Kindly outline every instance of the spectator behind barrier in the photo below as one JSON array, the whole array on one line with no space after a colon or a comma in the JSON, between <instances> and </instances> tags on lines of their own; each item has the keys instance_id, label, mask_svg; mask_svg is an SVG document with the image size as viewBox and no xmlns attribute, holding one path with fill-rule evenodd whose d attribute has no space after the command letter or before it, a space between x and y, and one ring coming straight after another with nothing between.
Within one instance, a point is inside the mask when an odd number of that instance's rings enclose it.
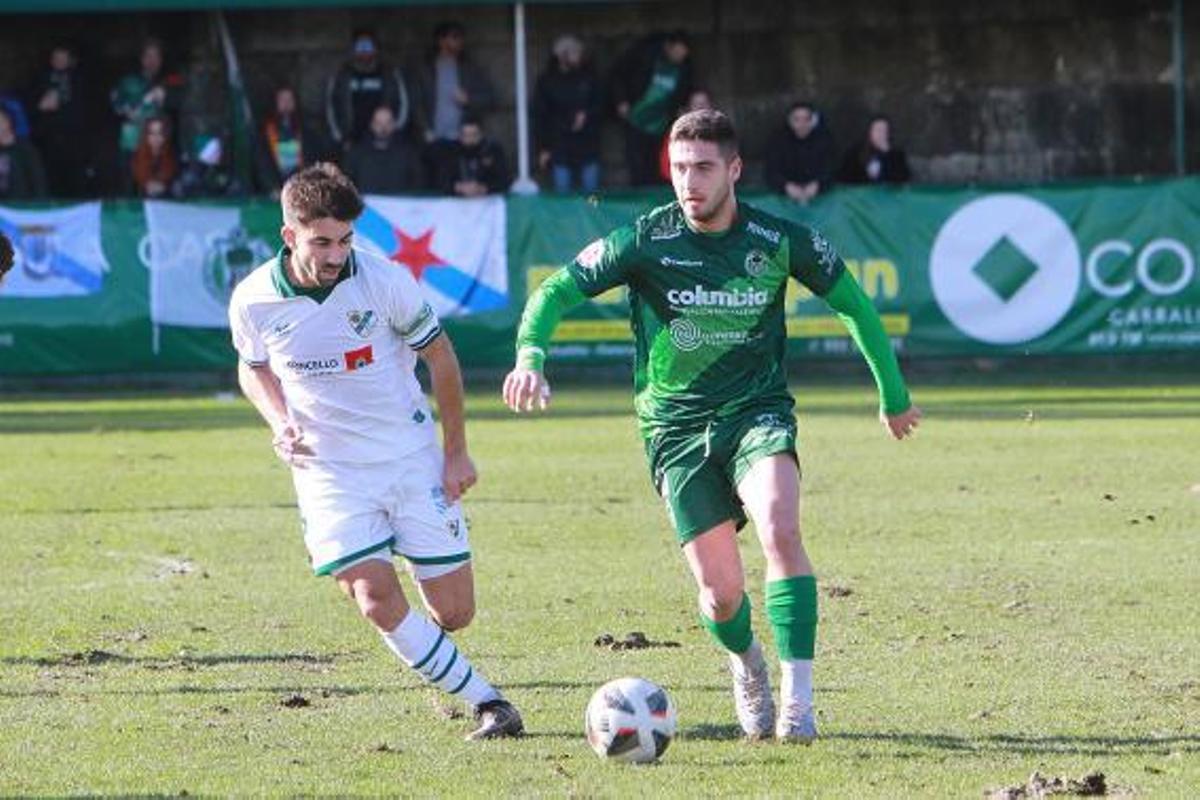
<instances>
[{"instance_id":1,"label":"spectator behind barrier","mask_svg":"<svg viewBox=\"0 0 1200 800\"><path fill-rule=\"evenodd\" d=\"M550 61L537 82L533 104L534 129L539 153L538 162L541 169L550 171L555 192L569 192L576 183L582 192L595 192L599 186L600 172L600 118L603 100L601 87L595 72L586 61L583 43L573 35L564 35L555 40Z\"/></svg>"},{"instance_id":2,"label":"spectator behind barrier","mask_svg":"<svg viewBox=\"0 0 1200 800\"><path fill-rule=\"evenodd\" d=\"M201 133L195 136L190 150L185 156L179 175L172 187L172 193L176 198L235 197L246 195L246 188L232 173L226 157L227 149L221 136Z\"/></svg>"},{"instance_id":3,"label":"spectator behind barrier","mask_svg":"<svg viewBox=\"0 0 1200 800\"><path fill-rule=\"evenodd\" d=\"M413 144L405 139L396 129L394 117L388 106L381 106L374 111L367 136L352 149L346 159L346 173L362 194L375 194L392 195L416 192L423 188L419 153Z\"/></svg>"},{"instance_id":4,"label":"spectator behind barrier","mask_svg":"<svg viewBox=\"0 0 1200 800\"><path fill-rule=\"evenodd\" d=\"M145 120L151 117L166 116L170 122L169 128L173 133L177 128L176 113L181 102L184 85L182 74L165 69L165 55L162 42L154 37L144 40L140 53L139 70L122 78L110 93L110 100L113 110L121 119L118 147L118 172L123 182L123 190L128 193L133 189L130 161L140 139Z\"/></svg>"},{"instance_id":5,"label":"spectator behind barrier","mask_svg":"<svg viewBox=\"0 0 1200 800\"><path fill-rule=\"evenodd\" d=\"M818 110L810 102L799 102L790 107L785 123L769 140L765 160L765 181L771 189L803 204L807 204L820 193L829 189L832 184L836 165L835 149L833 139Z\"/></svg>"},{"instance_id":6,"label":"spectator behind barrier","mask_svg":"<svg viewBox=\"0 0 1200 800\"><path fill-rule=\"evenodd\" d=\"M5 234L0 233L0 285L2 285L4 278L13 266L15 257L12 243Z\"/></svg>"},{"instance_id":7,"label":"spectator behind barrier","mask_svg":"<svg viewBox=\"0 0 1200 800\"><path fill-rule=\"evenodd\" d=\"M381 58L377 37L372 32L358 29L353 36L350 57L329 80L326 91L326 119L331 137L342 153L346 153L366 135L374 110L380 106L385 106L392 110L398 131L407 131L410 118L410 101L408 89L400 69Z\"/></svg>"},{"instance_id":8,"label":"spectator behind barrier","mask_svg":"<svg viewBox=\"0 0 1200 800\"><path fill-rule=\"evenodd\" d=\"M179 170L170 133L170 124L168 118L160 116L147 119L144 123L141 137L131 159L131 175L136 194L146 198L161 198L168 195Z\"/></svg>"},{"instance_id":9,"label":"spectator behind barrier","mask_svg":"<svg viewBox=\"0 0 1200 800\"><path fill-rule=\"evenodd\" d=\"M469 115L482 120L482 116L491 110L494 104L495 91L486 73L472 61L466 51L466 30L459 22L444 22L437 25L433 34L434 46L431 52L416 70L416 91L415 112L426 143L434 144L458 141L463 119Z\"/></svg>"},{"instance_id":10,"label":"spectator behind barrier","mask_svg":"<svg viewBox=\"0 0 1200 800\"><path fill-rule=\"evenodd\" d=\"M891 146L891 120L885 115L874 115L869 122L865 139L857 143L846 151L839 174L839 181L852 184L903 184L910 180L911 174L905 151Z\"/></svg>"},{"instance_id":11,"label":"spectator behind barrier","mask_svg":"<svg viewBox=\"0 0 1200 800\"><path fill-rule=\"evenodd\" d=\"M11 116L6 109L0 107L0 200L14 200L40 198L46 196L46 183L41 158L35 147L30 141L17 138Z\"/></svg>"},{"instance_id":12,"label":"spectator behind barrier","mask_svg":"<svg viewBox=\"0 0 1200 800\"><path fill-rule=\"evenodd\" d=\"M46 70L34 85L30 94L34 101L33 140L45 157L49 191L54 197L73 198L85 196L92 192L94 137L80 134L92 123L88 113L87 85L78 67L75 52L70 45L59 43L51 49Z\"/></svg>"},{"instance_id":13,"label":"spectator behind barrier","mask_svg":"<svg viewBox=\"0 0 1200 800\"><path fill-rule=\"evenodd\" d=\"M272 109L265 116L255 153L255 167L259 189L277 199L284 181L298 170L320 160L323 148L320 135L310 126L305 123L299 108L295 91L292 87L284 85L275 89Z\"/></svg>"},{"instance_id":14,"label":"spectator behind barrier","mask_svg":"<svg viewBox=\"0 0 1200 800\"><path fill-rule=\"evenodd\" d=\"M714 110L715 106L709 93L704 89L693 89L689 95L686 104L676 113L676 118L688 112L700 110ZM659 175L667 183L671 183L671 175L669 153L669 130L663 137L659 153Z\"/></svg>"},{"instance_id":15,"label":"spectator behind barrier","mask_svg":"<svg viewBox=\"0 0 1200 800\"><path fill-rule=\"evenodd\" d=\"M435 186L440 192L466 197L476 197L489 193L501 193L506 191L510 181L506 158L500 145L485 137L481 123L473 117L466 117L461 126L460 140L439 149L435 172Z\"/></svg>"},{"instance_id":16,"label":"spectator behind barrier","mask_svg":"<svg viewBox=\"0 0 1200 800\"><path fill-rule=\"evenodd\" d=\"M659 178L659 154L662 138L673 120L673 116L691 93L692 71L689 40L685 32L680 30L665 34L653 34L634 45L620 58L612 73L611 91L617 116L624 121L626 144L626 159L630 172L630 183L635 186L657 185Z\"/></svg>"}]
</instances>

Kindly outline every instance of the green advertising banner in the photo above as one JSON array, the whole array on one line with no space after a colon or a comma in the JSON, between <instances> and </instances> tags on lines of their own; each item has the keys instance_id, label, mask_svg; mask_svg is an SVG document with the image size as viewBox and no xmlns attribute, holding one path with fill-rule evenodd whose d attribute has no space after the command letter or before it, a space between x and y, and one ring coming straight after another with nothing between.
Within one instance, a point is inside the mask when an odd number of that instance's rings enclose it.
<instances>
[{"instance_id":1,"label":"green advertising banner","mask_svg":"<svg viewBox=\"0 0 1200 800\"><path fill-rule=\"evenodd\" d=\"M747 194L742 199L786 218L815 225L831 240L878 308L898 350L912 357L1149 353L1200 350L1200 293L1193 231L1200 230L1200 179L1185 179L1146 184L1050 187L1003 191L952 189L839 189L807 208L775 196ZM237 204L112 202L0 209L0 229L17 243L18 262L0 289L0 375L67 374L226 369L235 363L224 316L232 286L279 247L279 207L265 200ZM415 272L432 296L467 366L503 366L511 361L514 334L524 300L536 285L593 240L670 197L665 193L591 197L514 197L472 201L438 198L368 198L368 212L357 226L359 241ZM551 358L585 362L627 360L632 352L626 298L621 288L601 296L564 318L552 345ZM841 357L853 353L850 339L822 302L793 285L786 299L791 352L796 357Z\"/></svg>"}]
</instances>

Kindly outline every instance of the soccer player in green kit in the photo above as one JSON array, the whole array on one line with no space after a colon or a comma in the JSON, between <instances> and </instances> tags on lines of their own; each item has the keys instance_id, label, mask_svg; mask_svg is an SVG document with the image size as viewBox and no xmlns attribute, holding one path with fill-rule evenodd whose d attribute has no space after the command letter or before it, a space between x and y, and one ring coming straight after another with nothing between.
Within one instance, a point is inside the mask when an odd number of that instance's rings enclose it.
<instances>
[{"instance_id":1,"label":"soccer player in green kit","mask_svg":"<svg viewBox=\"0 0 1200 800\"><path fill-rule=\"evenodd\" d=\"M516 365L504 381L504 400L515 412L547 408L550 392L542 369L552 332L564 312L617 285L628 286L635 343L635 407L654 485L663 499L698 588L702 622L729 655L738 720L746 736L809 744L817 735L813 705L812 672L817 616L817 591L812 566L801 541L799 525L800 484L793 399L786 386L784 305L787 280L792 277L821 297L838 314L868 361L881 395L881 422L894 438L903 439L916 428L922 412L912 404L879 316L830 244L815 230L765 213L737 201L734 189L742 168L732 123L720 111L686 113L670 129L669 152L676 202L654 210L586 247L573 262L543 283L528 301L518 333ZM766 662L751 625L751 608L735 534L748 518L753 521L766 559L765 606L781 665L781 700L777 715Z\"/></svg>"}]
</instances>

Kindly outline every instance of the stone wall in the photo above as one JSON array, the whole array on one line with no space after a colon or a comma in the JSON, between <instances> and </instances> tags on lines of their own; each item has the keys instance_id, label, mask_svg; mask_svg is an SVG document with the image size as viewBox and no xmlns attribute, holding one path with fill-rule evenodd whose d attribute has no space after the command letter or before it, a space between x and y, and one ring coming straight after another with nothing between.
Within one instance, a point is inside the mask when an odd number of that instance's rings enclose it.
<instances>
[{"instance_id":1,"label":"stone wall","mask_svg":"<svg viewBox=\"0 0 1200 800\"><path fill-rule=\"evenodd\" d=\"M817 101L842 148L858 138L870 112L880 110L893 117L896 141L908 150L918 181L941 183L994 183L1166 175L1174 170L1171 26L1172 0L1007 0L1003 1L875 0L673 0L643 3L535 5L527 7L531 79L544 67L553 37L566 31L582 35L603 71L631 41L653 29L684 28L693 35L698 79L735 118L742 134L750 179L757 179L765 139L795 98ZM240 12L228 14L256 106L266 104L271 86L285 80L298 86L306 112L319 118L323 82L344 56L353 28L375 27L387 51L404 62L416 58L430 45L432 26L446 17L464 21L474 57L488 68L499 88L502 106L488 121L492 131L514 152L512 11L504 6L467 6ZM133 65L139 38L152 32L165 38L191 79L188 110L203 124L218 125L225 102L220 54L208 13L6 16L0 29L0 88L21 88L34 78L56 36L79 41L91 79L105 89ZM1188 164L1200 165L1200 122L1195 93L1200 66L1200 10L1185 11L1188 88ZM623 180L618 129L606 130L605 166L612 184ZM112 125L97 103L104 123L87 135L107 141Z\"/></svg>"}]
</instances>

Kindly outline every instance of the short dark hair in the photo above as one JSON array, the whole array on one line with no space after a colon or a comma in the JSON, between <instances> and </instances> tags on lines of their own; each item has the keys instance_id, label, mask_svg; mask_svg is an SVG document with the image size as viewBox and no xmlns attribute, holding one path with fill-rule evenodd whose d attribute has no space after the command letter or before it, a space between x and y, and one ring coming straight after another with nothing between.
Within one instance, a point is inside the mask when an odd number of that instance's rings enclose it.
<instances>
[{"instance_id":1,"label":"short dark hair","mask_svg":"<svg viewBox=\"0 0 1200 800\"><path fill-rule=\"evenodd\" d=\"M723 157L730 159L738 154L738 144L735 130L728 116L716 109L703 109L682 114L672 125L669 136L669 142L682 141L702 141L716 143Z\"/></svg>"},{"instance_id":2,"label":"short dark hair","mask_svg":"<svg viewBox=\"0 0 1200 800\"><path fill-rule=\"evenodd\" d=\"M6 235L0 232L0 280L12 268L14 261L14 251L12 243Z\"/></svg>"},{"instance_id":3,"label":"short dark hair","mask_svg":"<svg viewBox=\"0 0 1200 800\"><path fill-rule=\"evenodd\" d=\"M281 192L281 202L285 221L294 220L305 226L321 218L331 218L344 222L351 222L359 217L364 208L364 204L354 184L336 165L328 162L319 162L297 172L286 181Z\"/></svg>"},{"instance_id":4,"label":"short dark hair","mask_svg":"<svg viewBox=\"0 0 1200 800\"><path fill-rule=\"evenodd\" d=\"M668 31L664 36L665 43L676 43L685 45L690 47L690 37L686 30L679 28Z\"/></svg>"}]
</instances>

